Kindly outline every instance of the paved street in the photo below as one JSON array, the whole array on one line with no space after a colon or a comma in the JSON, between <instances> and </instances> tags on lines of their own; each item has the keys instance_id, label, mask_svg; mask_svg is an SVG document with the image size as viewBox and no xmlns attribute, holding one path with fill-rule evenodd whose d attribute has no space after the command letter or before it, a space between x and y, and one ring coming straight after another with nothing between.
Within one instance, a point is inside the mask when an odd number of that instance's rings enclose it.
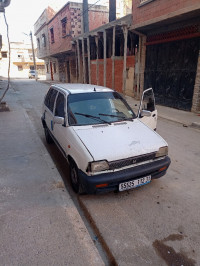
<instances>
[{"instance_id":1,"label":"paved street","mask_svg":"<svg viewBox=\"0 0 200 266\"><path fill-rule=\"evenodd\" d=\"M86 195L78 197L74 194L69 185L68 168L66 162L54 144L49 147L45 144L49 153L53 160L70 194L75 201L79 202L83 210L90 220L91 224L96 231L97 237L106 247L109 254L113 255L117 265L200 265L200 192L200 182L199 178L200 168L200 130L189 127L185 127L181 124L169 121L165 119L159 119L157 132L169 143L169 155L172 161L171 165L166 176L160 179L152 181L149 185L129 191L118 193L110 193L102 195ZM41 107L44 96L49 86L46 84L29 80L17 80L12 82L11 89L11 93L16 100L23 108L31 120L33 126L43 142L45 143L43 130L40 119L41 115ZM24 186L26 186L26 180L24 180ZM57 231L61 230L58 226Z\"/></svg>"}]
</instances>

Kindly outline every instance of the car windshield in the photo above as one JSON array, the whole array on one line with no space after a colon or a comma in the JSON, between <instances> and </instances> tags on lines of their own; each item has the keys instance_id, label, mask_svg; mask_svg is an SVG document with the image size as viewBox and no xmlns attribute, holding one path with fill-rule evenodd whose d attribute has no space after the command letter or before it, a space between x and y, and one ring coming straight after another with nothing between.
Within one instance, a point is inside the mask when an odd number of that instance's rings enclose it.
<instances>
[{"instance_id":1,"label":"car windshield","mask_svg":"<svg viewBox=\"0 0 200 266\"><path fill-rule=\"evenodd\" d=\"M134 119L136 116L132 110L126 102L118 93L114 92L91 92L93 93L88 93L70 94L68 97L68 119L70 125L86 125L107 123L109 124L115 122Z\"/></svg>"}]
</instances>

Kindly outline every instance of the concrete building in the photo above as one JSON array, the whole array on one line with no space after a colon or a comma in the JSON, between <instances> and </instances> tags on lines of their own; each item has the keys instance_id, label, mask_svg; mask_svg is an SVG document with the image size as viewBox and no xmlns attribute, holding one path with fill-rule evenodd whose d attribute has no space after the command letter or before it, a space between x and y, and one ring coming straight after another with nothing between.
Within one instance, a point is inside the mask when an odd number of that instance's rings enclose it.
<instances>
[{"instance_id":1,"label":"concrete building","mask_svg":"<svg viewBox=\"0 0 200 266\"><path fill-rule=\"evenodd\" d=\"M157 103L171 107L196 112L200 112L200 23L200 4L199 0L147 0L137 0L133 2L133 22L132 29L140 33L140 70L139 68L140 76L139 89L141 92L144 88L153 87Z\"/></svg>"},{"instance_id":2,"label":"concrete building","mask_svg":"<svg viewBox=\"0 0 200 266\"><path fill-rule=\"evenodd\" d=\"M83 18L82 3L68 2L55 14L49 19L49 10L45 11L37 21L34 26L35 35L37 40L37 45L39 52L38 57L45 60L46 70L46 78L57 81L68 82L76 82L76 62L74 49L72 43L72 39L78 35L82 34L82 16ZM89 31L99 26L108 22L108 11L106 7L97 5L95 6L89 5L89 9L88 13L89 19ZM48 43L45 48L42 40L42 36L47 36L46 40Z\"/></svg>"},{"instance_id":3,"label":"concrete building","mask_svg":"<svg viewBox=\"0 0 200 266\"><path fill-rule=\"evenodd\" d=\"M135 69L138 51L138 42L139 38L138 35L129 30L132 24L132 15L128 15L122 18L95 29L78 37L74 38L74 44L76 48L76 52L78 65L77 78L79 82L95 84L104 86L115 89L115 90L134 97L134 88L137 84L136 67Z\"/></svg>"},{"instance_id":4,"label":"concrete building","mask_svg":"<svg viewBox=\"0 0 200 266\"><path fill-rule=\"evenodd\" d=\"M23 78L28 78L28 74L30 69L34 69L33 57L31 44L27 44L23 42L11 42L10 45L10 77ZM0 54L0 75L6 77L8 76L9 53L8 47L7 45L3 45ZM36 62L36 66L38 73L38 75L43 75L45 74L44 69L44 61L42 60L37 59ZM35 50L35 54L37 54L36 48Z\"/></svg>"},{"instance_id":5,"label":"concrete building","mask_svg":"<svg viewBox=\"0 0 200 266\"><path fill-rule=\"evenodd\" d=\"M47 74L47 79L58 80L65 82L79 82L103 85L132 96L139 99L144 89L149 87L153 87L157 103L167 106L179 109L196 112L200 112L200 4L199 0L136 0L132 2L132 14L123 17L115 21L106 24L106 19L101 18L99 22L97 14L91 18L92 10L89 11L90 28L88 33L83 33L82 28L82 15L81 6L77 3L67 3L47 24L49 39L49 55L45 58ZM130 1L127 0L126 10L130 9ZM40 32L36 29L36 36Z\"/></svg>"}]
</instances>

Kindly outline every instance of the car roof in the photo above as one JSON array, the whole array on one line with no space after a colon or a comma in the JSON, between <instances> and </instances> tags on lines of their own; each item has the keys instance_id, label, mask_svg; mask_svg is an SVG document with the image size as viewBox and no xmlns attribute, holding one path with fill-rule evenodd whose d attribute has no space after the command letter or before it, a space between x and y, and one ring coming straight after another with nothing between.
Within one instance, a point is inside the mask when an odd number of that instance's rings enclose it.
<instances>
[{"instance_id":1,"label":"car roof","mask_svg":"<svg viewBox=\"0 0 200 266\"><path fill-rule=\"evenodd\" d=\"M113 92L113 90L105 87L96 85L88 84L69 83L68 83L64 84L53 84L52 86L60 89L69 93L70 94L88 93L95 92Z\"/></svg>"}]
</instances>

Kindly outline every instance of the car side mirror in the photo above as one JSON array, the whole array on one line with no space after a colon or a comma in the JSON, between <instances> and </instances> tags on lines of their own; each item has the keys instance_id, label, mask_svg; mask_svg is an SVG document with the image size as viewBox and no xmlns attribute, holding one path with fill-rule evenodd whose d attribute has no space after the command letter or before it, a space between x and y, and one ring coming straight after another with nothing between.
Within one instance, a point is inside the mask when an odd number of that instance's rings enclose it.
<instances>
[{"instance_id":1,"label":"car side mirror","mask_svg":"<svg viewBox=\"0 0 200 266\"><path fill-rule=\"evenodd\" d=\"M63 125L65 122L64 118L62 117L55 116L53 122L54 120L54 123Z\"/></svg>"},{"instance_id":2,"label":"car side mirror","mask_svg":"<svg viewBox=\"0 0 200 266\"><path fill-rule=\"evenodd\" d=\"M142 110L141 112L141 116L151 117L149 116L151 116L151 112L146 110Z\"/></svg>"}]
</instances>

